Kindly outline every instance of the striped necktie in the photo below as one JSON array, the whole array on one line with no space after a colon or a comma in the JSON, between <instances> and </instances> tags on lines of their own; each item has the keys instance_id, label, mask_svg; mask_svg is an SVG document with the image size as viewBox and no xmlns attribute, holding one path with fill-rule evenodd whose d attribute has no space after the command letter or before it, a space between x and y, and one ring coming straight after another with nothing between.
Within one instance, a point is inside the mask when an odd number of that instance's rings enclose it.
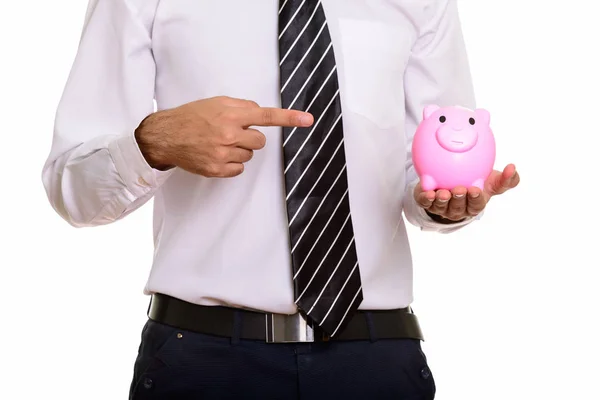
<instances>
[{"instance_id":1,"label":"striped necktie","mask_svg":"<svg viewBox=\"0 0 600 400\"><path fill-rule=\"evenodd\" d=\"M315 121L310 128L283 128L283 153L287 211L289 226L295 302L299 309L332 338L340 332L363 300L362 289L350 212L340 97L334 51L321 1L307 0L281 0L279 8L279 38L281 98L283 108L297 109L312 113Z\"/></svg>"}]
</instances>

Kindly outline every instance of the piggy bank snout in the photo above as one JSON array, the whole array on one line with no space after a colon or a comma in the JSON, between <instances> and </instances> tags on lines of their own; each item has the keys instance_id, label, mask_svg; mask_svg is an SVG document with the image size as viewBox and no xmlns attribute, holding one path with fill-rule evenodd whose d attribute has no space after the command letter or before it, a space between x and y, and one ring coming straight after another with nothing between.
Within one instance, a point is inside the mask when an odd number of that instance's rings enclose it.
<instances>
[{"instance_id":1,"label":"piggy bank snout","mask_svg":"<svg viewBox=\"0 0 600 400\"><path fill-rule=\"evenodd\" d=\"M440 146L446 150L452 152L465 152L473 148L477 142L478 138L478 132L473 126L453 126L450 124L446 124L439 127L436 132L436 139Z\"/></svg>"}]
</instances>

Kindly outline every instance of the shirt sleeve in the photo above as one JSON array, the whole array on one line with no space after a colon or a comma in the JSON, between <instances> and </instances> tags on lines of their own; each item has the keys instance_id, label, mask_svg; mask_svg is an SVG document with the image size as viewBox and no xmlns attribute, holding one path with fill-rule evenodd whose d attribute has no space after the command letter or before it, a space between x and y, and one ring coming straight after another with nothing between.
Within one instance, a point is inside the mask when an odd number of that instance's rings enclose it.
<instances>
[{"instance_id":1,"label":"shirt sleeve","mask_svg":"<svg viewBox=\"0 0 600 400\"><path fill-rule=\"evenodd\" d=\"M73 226L80 227L107 224L122 218L147 202L174 171L161 172L150 167L141 153L134 136L134 131L142 120L154 110L155 66L151 49L151 25L158 0L90 0L77 52L56 112L51 150L42 170L42 181L51 205L60 216Z\"/></svg>"},{"instance_id":2,"label":"shirt sleeve","mask_svg":"<svg viewBox=\"0 0 600 400\"><path fill-rule=\"evenodd\" d=\"M405 71L405 93L406 123L405 130L407 151L406 174L406 184L403 208L406 219L421 230L448 233L453 232L479 218L470 217L460 222L447 224L434 221L415 201L413 191L419 180L412 161L412 142L416 129L422 118L423 108L428 104L436 104L440 106L460 105L471 109L475 109L475 99L467 53L462 31L456 0L443 0L434 2L435 6L427 8L430 15L421 29Z\"/></svg>"}]
</instances>

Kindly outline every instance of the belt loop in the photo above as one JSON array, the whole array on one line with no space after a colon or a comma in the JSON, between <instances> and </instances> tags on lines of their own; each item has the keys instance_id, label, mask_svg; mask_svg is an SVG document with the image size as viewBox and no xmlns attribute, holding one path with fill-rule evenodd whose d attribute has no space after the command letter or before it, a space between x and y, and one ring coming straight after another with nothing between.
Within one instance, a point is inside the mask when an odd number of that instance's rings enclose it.
<instances>
[{"instance_id":1,"label":"belt loop","mask_svg":"<svg viewBox=\"0 0 600 400\"><path fill-rule=\"evenodd\" d=\"M148 305L148 307L146 315L149 316L151 308L153 297L154 299L154 295L151 295L150 298Z\"/></svg>"},{"instance_id":2,"label":"belt loop","mask_svg":"<svg viewBox=\"0 0 600 400\"><path fill-rule=\"evenodd\" d=\"M232 326L231 341L232 345L237 345L240 343L240 339L242 330L243 318L243 314L238 310L237 309L234 313L233 328Z\"/></svg>"},{"instance_id":3,"label":"belt loop","mask_svg":"<svg viewBox=\"0 0 600 400\"><path fill-rule=\"evenodd\" d=\"M373 321L373 317L371 312L367 311L368 312L364 312L364 315L367 326L369 333L369 337L371 342L374 342L378 340L375 327Z\"/></svg>"}]
</instances>

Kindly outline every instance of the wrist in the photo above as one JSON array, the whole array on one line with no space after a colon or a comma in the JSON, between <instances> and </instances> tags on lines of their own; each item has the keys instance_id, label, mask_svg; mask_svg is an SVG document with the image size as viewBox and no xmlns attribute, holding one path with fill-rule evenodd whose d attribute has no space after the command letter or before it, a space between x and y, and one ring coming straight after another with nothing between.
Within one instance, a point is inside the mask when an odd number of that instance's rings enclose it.
<instances>
[{"instance_id":1,"label":"wrist","mask_svg":"<svg viewBox=\"0 0 600 400\"><path fill-rule=\"evenodd\" d=\"M164 171L174 167L169 159L168 142L165 138L165 128L169 117L167 111L162 111L151 114L144 119L135 130L135 138L142 155L150 166L155 169Z\"/></svg>"}]
</instances>

